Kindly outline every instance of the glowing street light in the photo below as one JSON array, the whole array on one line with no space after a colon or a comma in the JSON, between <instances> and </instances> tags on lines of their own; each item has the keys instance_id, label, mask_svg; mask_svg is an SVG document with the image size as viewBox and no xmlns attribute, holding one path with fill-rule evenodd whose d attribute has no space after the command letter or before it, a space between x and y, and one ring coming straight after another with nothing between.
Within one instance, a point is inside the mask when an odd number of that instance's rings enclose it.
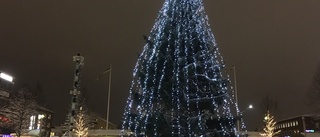
<instances>
[{"instance_id":1,"label":"glowing street light","mask_svg":"<svg viewBox=\"0 0 320 137\"><path fill-rule=\"evenodd\" d=\"M250 104L247 108L240 112L241 116L242 114L242 113L249 109L253 109L253 105Z\"/></svg>"},{"instance_id":2,"label":"glowing street light","mask_svg":"<svg viewBox=\"0 0 320 137\"><path fill-rule=\"evenodd\" d=\"M0 78L1 78L10 82L13 82L13 77L7 74L1 72L0 74Z\"/></svg>"},{"instance_id":3,"label":"glowing street light","mask_svg":"<svg viewBox=\"0 0 320 137\"><path fill-rule=\"evenodd\" d=\"M0 73L0 98L1 96L5 97L9 97L10 95L11 94L7 91L11 91L14 83L13 82L14 77L13 79L13 77L7 74L2 72L1 70ZM2 79L4 80L3 85L2 83ZM4 81L9 81L7 82Z\"/></svg>"}]
</instances>

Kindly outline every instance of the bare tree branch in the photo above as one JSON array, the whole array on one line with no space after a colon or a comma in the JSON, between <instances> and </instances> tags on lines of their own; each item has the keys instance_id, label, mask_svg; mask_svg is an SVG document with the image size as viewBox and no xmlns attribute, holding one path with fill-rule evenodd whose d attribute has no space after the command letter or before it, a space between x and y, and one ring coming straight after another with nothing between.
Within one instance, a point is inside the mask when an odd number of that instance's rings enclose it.
<instances>
[{"instance_id":1,"label":"bare tree branch","mask_svg":"<svg viewBox=\"0 0 320 137\"><path fill-rule=\"evenodd\" d=\"M5 125L12 128L16 133L17 137L19 137L24 133L28 131L30 122L30 117L34 114L36 113L36 102L33 97L32 94L25 89L21 89L15 93L12 94L9 98L8 105L5 109L6 116L9 120L9 122Z\"/></svg>"},{"instance_id":2,"label":"bare tree branch","mask_svg":"<svg viewBox=\"0 0 320 137\"><path fill-rule=\"evenodd\" d=\"M262 113L266 114L267 112L273 115L275 115L277 113L278 109L278 105L277 101L270 98L269 95L266 95L262 100L260 104L260 106Z\"/></svg>"},{"instance_id":3,"label":"bare tree branch","mask_svg":"<svg viewBox=\"0 0 320 137\"><path fill-rule=\"evenodd\" d=\"M316 119L320 119L320 65L319 65L315 74L311 82L311 85L307 93L307 103L309 107L308 108L310 109L311 113Z\"/></svg>"}]
</instances>

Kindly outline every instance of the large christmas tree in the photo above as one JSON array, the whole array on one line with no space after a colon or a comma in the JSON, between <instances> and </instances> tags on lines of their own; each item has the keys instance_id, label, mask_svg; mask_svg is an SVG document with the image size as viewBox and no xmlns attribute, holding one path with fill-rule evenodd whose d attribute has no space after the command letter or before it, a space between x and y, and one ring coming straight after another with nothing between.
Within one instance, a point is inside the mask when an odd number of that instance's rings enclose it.
<instances>
[{"instance_id":1,"label":"large christmas tree","mask_svg":"<svg viewBox=\"0 0 320 137\"><path fill-rule=\"evenodd\" d=\"M131 130L134 136L171 137L196 137L203 136L228 137L235 136L235 118L231 112L237 110L230 96L230 90L228 77L223 71L225 66L218 50L205 13L202 0L166 0L152 29L150 36L146 38L146 43L134 69L133 79L124 115L123 124L123 130ZM234 105L234 109L230 108Z\"/></svg>"}]
</instances>

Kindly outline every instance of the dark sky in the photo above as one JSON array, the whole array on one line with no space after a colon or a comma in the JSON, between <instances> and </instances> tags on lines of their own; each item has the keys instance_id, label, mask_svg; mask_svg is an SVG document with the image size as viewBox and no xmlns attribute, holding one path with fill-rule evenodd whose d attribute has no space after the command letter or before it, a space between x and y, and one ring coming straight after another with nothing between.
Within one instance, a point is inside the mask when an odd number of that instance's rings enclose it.
<instances>
[{"instance_id":1,"label":"dark sky","mask_svg":"<svg viewBox=\"0 0 320 137\"><path fill-rule=\"evenodd\" d=\"M0 1L0 70L15 76L15 88L19 88L23 85L35 86L37 82L40 82L45 93L46 105L55 112L54 119L54 125L60 125L66 114L71 101L69 92L72 88L74 65L71 57L79 51L85 58L85 64L82 72L82 87L86 88L89 107L95 112L105 116L107 97L107 75L99 81L95 80L102 71L108 68L109 64L113 64L111 95L110 121L119 125L128 94L132 76L132 71L137 59L137 53L141 52L144 45L143 35L148 35L158 12L164 0L35 0L18 1L14 0ZM250 103L256 106L256 109L244 112L245 121L249 129L255 129L262 122L259 106L260 101L268 94L271 98L277 100L279 105L278 119L284 118L307 113L305 102L305 95L313 75L320 60L320 0L204 0L206 12L208 14L211 26L221 52L229 69L232 65L236 65L237 79L240 109L244 109Z\"/></svg>"}]
</instances>

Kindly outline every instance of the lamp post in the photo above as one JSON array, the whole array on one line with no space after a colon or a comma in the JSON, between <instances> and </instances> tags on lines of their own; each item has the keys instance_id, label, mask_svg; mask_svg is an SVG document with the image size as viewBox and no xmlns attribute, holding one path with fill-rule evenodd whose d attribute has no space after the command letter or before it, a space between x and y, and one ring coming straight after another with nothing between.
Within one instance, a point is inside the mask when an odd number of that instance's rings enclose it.
<instances>
[{"instance_id":1,"label":"lamp post","mask_svg":"<svg viewBox=\"0 0 320 137\"><path fill-rule=\"evenodd\" d=\"M106 116L107 114L106 125L106 130L108 130L109 116L110 101L111 84L111 80L112 72L111 74L112 70L112 66L111 63L109 68L110 69L108 69L103 72L98 76L97 80L99 80L101 76L108 72L109 72L109 76L108 87L108 97L107 106L107 110L106 114L107 112Z\"/></svg>"},{"instance_id":2,"label":"lamp post","mask_svg":"<svg viewBox=\"0 0 320 137\"><path fill-rule=\"evenodd\" d=\"M238 107L239 107L238 104L238 96L237 89L236 74L236 68L234 64L232 67L233 73L234 83L235 101ZM239 119L237 119L237 130L239 133L240 129L240 123ZM237 118L239 118L239 116L241 112L237 112Z\"/></svg>"},{"instance_id":3,"label":"lamp post","mask_svg":"<svg viewBox=\"0 0 320 137\"><path fill-rule=\"evenodd\" d=\"M232 67L233 73L234 83L235 101L239 109L238 98L237 85L236 72L236 68L234 64ZM242 113L248 109L253 109L253 105L249 105L245 110L238 112L237 113L237 119L238 117L237 122L237 131L240 132L240 123L239 118L242 114Z\"/></svg>"},{"instance_id":4,"label":"lamp post","mask_svg":"<svg viewBox=\"0 0 320 137\"><path fill-rule=\"evenodd\" d=\"M245 111L249 109L253 109L253 105L250 104L247 108L240 112L238 113L237 126L239 135L241 131L240 126L240 119L239 119L240 117L242 122L243 120L243 116L242 115Z\"/></svg>"}]
</instances>

